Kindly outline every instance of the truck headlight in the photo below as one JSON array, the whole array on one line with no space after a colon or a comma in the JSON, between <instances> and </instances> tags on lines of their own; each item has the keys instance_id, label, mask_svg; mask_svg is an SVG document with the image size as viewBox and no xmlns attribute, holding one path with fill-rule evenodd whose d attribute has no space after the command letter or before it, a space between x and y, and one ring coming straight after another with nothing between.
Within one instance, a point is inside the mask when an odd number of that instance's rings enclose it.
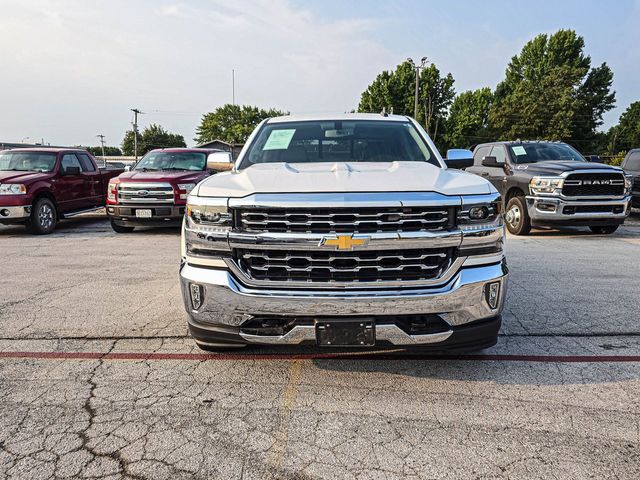
<instances>
[{"instance_id":1,"label":"truck headlight","mask_svg":"<svg viewBox=\"0 0 640 480\"><path fill-rule=\"evenodd\" d=\"M564 178L558 177L533 177L530 182L530 190L532 194L550 193L554 193L558 189L562 189L564 182Z\"/></svg>"},{"instance_id":2,"label":"truck headlight","mask_svg":"<svg viewBox=\"0 0 640 480\"><path fill-rule=\"evenodd\" d=\"M179 198L183 200L187 199L189 193L195 188L196 184L194 183L186 183L184 184L179 184L177 185L178 189Z\"/></svg>"},{"instance_id":3,"label":"truck headlight","mask_svg":"<svg viewBox=\"0 0 640 480\"><path fill-rule=\"evenodd\" d=\"M21 195L26 194L27 190L25 184L0 184L0 195Z\"/></svg>"},{"instance_id":4,"label":"truck headlight","mask_svg":"<svg viewBox=\"0 0 640 480\"><path fill-rule=\"evenodd\" d=\"M198 198L194 203L188 202L186 209L186 214L189 226L197 228L205 227L204 229L208 230L212 229L217 230L229 230L232 225L232 218L226 205L226 199L207 199L201 203Z\"/></svg>"},{"instance_id":5,"label":"truck headlight","mask_svg":"<svg viewBox=\"0 0 640 480\"><path fill-rule=\"evenodd\" d=\"M633 180L633 176L629 174L625 174L625 194L630 194L632 190Z\"/></svg>"},{"instance_id":6,"label":"truck headlight","mask_svg":"<svg viewBox=\"0 0 640 480\"><path fill-rule=\"evenodd\" d=\"M458 214L458 224L463 231L469 231L480 230L488 228L495 228L502 225L502 218L501 214L502 206L502 199L498 197L492 201L485 203L463 205Z\"/></svg>"},{"instance_id":7,"label":"truck headlight","mask_svg":"<svg viewBox=\"0 0 640 480\"><path fill-rule=\"evenodd\" d=\"M111 201L115 202L117 198L117 185L119 185L115 182L109 182L108 185L107 197L109 201Z\"/></svg>"}]
</instances>

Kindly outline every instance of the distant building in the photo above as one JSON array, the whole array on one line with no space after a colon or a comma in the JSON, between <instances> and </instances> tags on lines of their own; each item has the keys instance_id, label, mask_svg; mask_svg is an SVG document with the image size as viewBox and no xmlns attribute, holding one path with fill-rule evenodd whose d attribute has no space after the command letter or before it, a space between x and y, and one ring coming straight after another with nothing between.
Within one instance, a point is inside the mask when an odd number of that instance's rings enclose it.
<instances>
[{"instance_id":1,"label":"distant building","mask_svg":"<svg viewBox=\"0 0 640 480\"><path fill-rule=\"evenodd\" d=\"M234 160L237 159L240 152L244 145L240 143L230 143L217 139L212 141L201 144L196 146L198 148L206 148L219 149L224 151L231 152Z\"/></svg>"}]
</instances>

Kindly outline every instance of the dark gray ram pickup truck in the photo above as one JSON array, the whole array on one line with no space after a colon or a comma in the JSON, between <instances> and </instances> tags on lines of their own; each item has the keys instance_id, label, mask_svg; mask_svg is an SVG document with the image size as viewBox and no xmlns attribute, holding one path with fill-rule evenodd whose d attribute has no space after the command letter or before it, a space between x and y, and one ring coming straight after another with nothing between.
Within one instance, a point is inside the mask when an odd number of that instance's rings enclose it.
<instances>
[{"instance_id":1,"label":"dark gray ram pickup truck","mask_svg":"<svg viewBox=\"0 0 640 480\"><path fill-rule=\"evenodd\" d=\"M621 168L588 162L580 153L566 143L543 141L516 141L480 144L474 149L472 165L466 171L482 176L490 181L500 193L505 203L505 225L512 234L527 235L532 226L587 226L595 233L612 234L630 213L631 189L631 179Z\"/></svg>"}]
</instances>

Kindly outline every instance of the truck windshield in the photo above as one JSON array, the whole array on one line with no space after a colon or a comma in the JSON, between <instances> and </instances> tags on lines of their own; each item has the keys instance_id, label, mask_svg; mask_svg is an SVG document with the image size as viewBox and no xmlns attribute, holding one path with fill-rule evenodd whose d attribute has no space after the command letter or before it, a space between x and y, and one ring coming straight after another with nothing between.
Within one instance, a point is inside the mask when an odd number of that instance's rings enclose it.
<instances>
[{"instance_id":1,"label":"truck windshield","mask_svg":"<svg viewBox=\"0 0 640 480\"><path fill-rule=\"evenodd\" d=\"M135 170L157 171L162 170L201 171L205 169L206 163L206 157L205 153L197 152L150 152L142 158L136 166Z\"/></svg>"},{"instance_id":2,"label":"truck windshield","mask_svg":"<svg viewBox=\"0 0 640 480\"><path fill-rule=\"evenodd\" d=\"M265 124L251 145L240 167L244 168L254 164L282 162L292 163L315 162L372 162L417 161L428 162L440 166L426 143L415 128L410 122L353 120L311 121Z\"/></svg>"},{"instance_id":3,"label":"truck windshield","mask_svg":"<svg viewBox=\"0 0 640 480\"><path fill-rule=\"evenodd\" d=\"M26 171L49 172L53 170L56 162L56 153L34 152L13 152L9 151L0 153L0 171Z\"/></svg>"},{"instance_id":4,"label":"truck windshield","mask_svg":"<svg viewBox=\"0 0 640 480\"><path fill-rule=\"evenodd\" d=\"M525 143L518 145L509 145L515 164L533 163L547 161L578 161L582 162L587 161L577 151L567 144L557 143Z\"/></svg>"}]
</instances>

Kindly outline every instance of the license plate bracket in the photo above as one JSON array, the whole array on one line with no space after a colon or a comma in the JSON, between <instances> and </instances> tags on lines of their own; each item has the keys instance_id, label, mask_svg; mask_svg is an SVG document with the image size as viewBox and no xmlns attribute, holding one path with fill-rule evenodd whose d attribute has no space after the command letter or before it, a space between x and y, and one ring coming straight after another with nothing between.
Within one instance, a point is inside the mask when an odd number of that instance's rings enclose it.
<instances>
[{"instance_id":1,"label":"license plate bracket","mask_svg":"<svg viewBox=\"0 0 640 480\"><path fill-rule=\"evenodd\" d=\"M368 318L362 319L330 319L316 320L315 325L317 346L339 347L365 347L375 345L375 320Z\"/></svg>"},{"instance_id":2,"label":"license plate bracket","mask_svg":"<svg viewBox=\"0 0 640 480\"><path fill-rule=\"evenodd\" d=\"M136 209L135 213L137 218L151 218L152 216L152 210L150 209Z\"/></svg>"}]
</instances>

